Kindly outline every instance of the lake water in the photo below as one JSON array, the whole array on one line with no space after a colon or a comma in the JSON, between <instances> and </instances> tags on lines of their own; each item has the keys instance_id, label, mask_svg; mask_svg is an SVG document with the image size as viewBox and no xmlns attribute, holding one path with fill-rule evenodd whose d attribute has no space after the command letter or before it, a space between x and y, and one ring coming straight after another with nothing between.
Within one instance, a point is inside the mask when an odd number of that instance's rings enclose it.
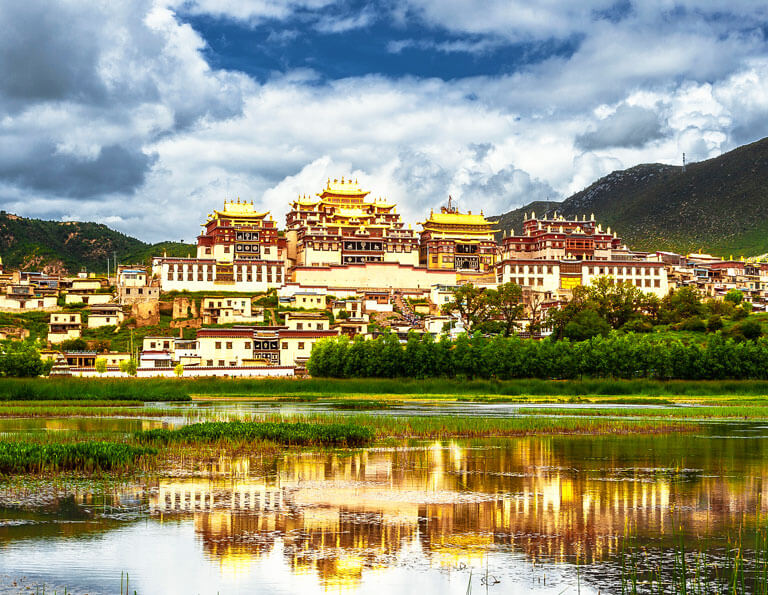
<instances>
[{"instance_id":1,"label":"lake water","mask_svg":"<svg viewBox=\"0 0 768 595\"><path fill-rule=\"evenodd\" d=\"M384 448L306 452L286 451L272 458L220 458L191 473L114 488L94 497L87 484L48 496L43 507L27 512L12 502L30 496L9 485L0 489L0 593L34 592L45 584L46 592L121 593L121 575L128 574L129 593L377 593L460 594L471 593L619 593L623 545L627 534L644 547L647 560L669 561L667 549L684 542L688 549L704 543L716 562L742 525L748 534L768 508L762 492L768 473L768 428L761 423L704 423L696 433L652 436L557 436L405 443ZM126 420L138 424L162 422Z\"/></svg>"}]
</instances>

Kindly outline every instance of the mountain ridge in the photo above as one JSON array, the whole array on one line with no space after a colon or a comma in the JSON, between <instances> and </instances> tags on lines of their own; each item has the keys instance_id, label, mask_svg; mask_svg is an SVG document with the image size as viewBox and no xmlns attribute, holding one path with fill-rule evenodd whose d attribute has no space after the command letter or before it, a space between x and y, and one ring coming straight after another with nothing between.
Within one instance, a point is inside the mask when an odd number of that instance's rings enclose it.
<instances>
[{"instance_id":1,"label":"mountain ridge","mask_svg":"<svg viewBox=\"0 0 768 595\"><path fill-rule=\"evenodd\" d=\"M690 252L700 249L724 256L732 254L755 255L768 252L768 139L763 139L707 160L690 164L685 167L663 164L642 164L609 173L561 202L546 202L547 209L569 217L593 214L605 226L609 226L619 234L631 248L645 250L667 250ZM505 231L521 226L524 214L533 210L542 215L535 206L543 204L539 201L494 217L501 237Z\"/></svg>"},{"instance_id":2,"label":"mountain ridge","mask_svg":"<svg viewBox=\"0 0 768 595\"><path fill-rule=\"evenodd\" d=\"M150 257L165 252L174 256L184 256L188 253L195 253L196 249L194 245L175 242L147 243L98 223L73 221L61 222L23 217L0 210L0 255L6 268L17 268L42 271L52 273L75 273L83 268L95 272L107 272L107 260L117 255L119 263L139 264L148 262Z\"/></svg>"}]
</instances>

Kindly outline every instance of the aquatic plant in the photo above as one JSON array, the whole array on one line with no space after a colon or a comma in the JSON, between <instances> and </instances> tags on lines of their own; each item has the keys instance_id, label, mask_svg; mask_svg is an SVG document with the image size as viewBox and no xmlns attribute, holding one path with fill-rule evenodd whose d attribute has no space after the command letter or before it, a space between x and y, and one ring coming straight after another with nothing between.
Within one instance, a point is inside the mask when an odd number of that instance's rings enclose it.
<instances>
[{"instance_id":1,"label":"aquatic plant","mask_svg":"<svg viewBox=\"0 0 768 595\"><path fill-rule=\"evenodd\" d=\"M263 422L229 421L231 422L204 422L185 426L175 430L160 429L138 432L134 435L141 442L169 443L174 442L249 442L262 440L290 445L323 445L356 447L365 445L371 442L374 436L370 429L349 423Z\"/></svg>"},{"instance_id":2,"label":"aquatic plant","mask_svg":"<svg viewBox=\"0 0 768 595\"><path fill-rule=\"evenodd\" d=\"M106 400L159 401L190 401L189 393L184 383L156 382L152 379L116 378L48 378L44 379L2 378L0 382L0 401L19 400Z\"/></svg>"},{"instance_id":3,"label":"aquatic plant","mask_svg":"<svg viewBox=\"0 0 768 595\"><path fill-rule=\"evenodd\" d=\"M75 470L80 471L108 471L128 468L141 456L157 454L157 450L153 448L132 446L124 443L95 441L68 443L46 443L2 441L0 445L0 473L8 474L51 471Z\"/></svg>"}]
</instances>

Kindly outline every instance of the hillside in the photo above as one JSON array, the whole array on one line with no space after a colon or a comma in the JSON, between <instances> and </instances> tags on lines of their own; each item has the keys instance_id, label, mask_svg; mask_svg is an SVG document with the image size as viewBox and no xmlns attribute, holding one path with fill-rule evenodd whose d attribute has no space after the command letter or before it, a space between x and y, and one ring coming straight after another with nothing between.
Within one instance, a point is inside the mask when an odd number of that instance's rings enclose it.
<instances>
[{"instance_id":1,"label":"hillside","mask_svg":"<svg viewBox=\"0 0 768 595\"><path fill-rule=\"evenodd\" d=\"M536 211L539 216L546 210L555 210L567 217L594 213L599 221L615 230L631 248L670 250L688 252L700 249L719 255L755 255L768 252L768 138L738 148L716 158L688 165L685 172L681 167L659 164L647 164L611 173L560 203L534 203L494 218L500 221L499 229L520 228L524 212Z\"/></svg>"},{"instance_id":2,"label":"hillside","mask_svg":"<svg viewBox=\"0 0 768 595\"><path fill-rule=\"evenodd\" d=\"M100 224L87 222L59 222L25 218L0 211L0 255L6 268L16 268L75 273L85 267L88 271L105 272L107 268L107 258L113 258L116 253L119 263L144 264L153 255L161 254L165 251L171 255L185 256L195 252L195 246L173 242L149 244Z\"/></svg>"}]
</instances>

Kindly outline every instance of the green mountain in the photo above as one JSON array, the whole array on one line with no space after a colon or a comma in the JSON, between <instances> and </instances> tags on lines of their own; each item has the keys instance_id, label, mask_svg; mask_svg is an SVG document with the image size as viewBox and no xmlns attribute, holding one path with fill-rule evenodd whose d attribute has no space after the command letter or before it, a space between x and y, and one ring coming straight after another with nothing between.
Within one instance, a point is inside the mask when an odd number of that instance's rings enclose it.
<instances>
[{"instance_id":1,"label":"green mountain","mask_svg":"<svg viewBox=\"0 0 768 595\"><path fill-rule=\"evenodd\" d=\"M195 253L196 249L194 245L171 242L149 244L100 224L87 222L59 222L24 218L1 211L0 216L0 255L6 268L20 268L26 270L42 270L75 273L85 268L90 272L106 272L108 258L113 259L116 254L119 264L135 264L148 263L151 256L166 253L176 256L184 256Z\"/></svg>"},{"instance_id":2,"label":"green mountain","mask_svg":"<svg viewBox=\"0 0 768 595\"><path fill-rule=\"evenodd\" d=\"M534 203L494 218L500 230L521 230L524 213L534 210L538 216L557 210L559 214L569 217L594 214L597 220L616 231L632 249L670 250L684 253L699 250L724 256L757 255L768 252L768 138L738 148L715 158L681 167L661 164L647 164L611 173L560 203Z\"/></svg>"}]
</instances>

